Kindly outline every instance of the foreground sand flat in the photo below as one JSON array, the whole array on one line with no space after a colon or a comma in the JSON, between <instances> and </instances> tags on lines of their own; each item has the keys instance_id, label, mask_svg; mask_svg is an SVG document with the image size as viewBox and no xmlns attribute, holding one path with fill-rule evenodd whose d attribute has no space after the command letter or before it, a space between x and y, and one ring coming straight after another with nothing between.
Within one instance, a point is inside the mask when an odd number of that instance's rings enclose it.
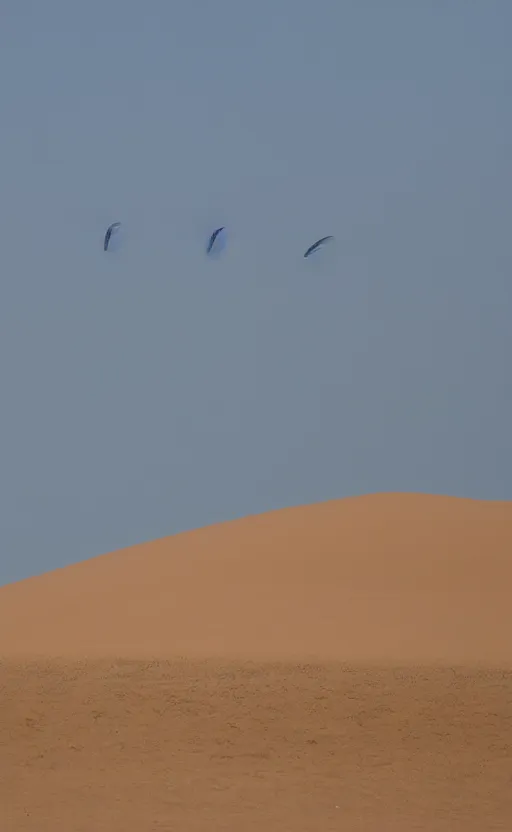
<instances>
[{"instance_id":1,"label":"foreground sand flat","mask_svg":"<svg viewBox=\"0 0 512 832\"><path fill-rule=\"evenodd\" d=\"M416 495L376 495L275 512L200 530L121 551L0 588L0 830L8 832L140 832L144 830L262 830L323 830L478 832L512 828L512 505Z\"/></svg>"},{"instance_id":2,"label":"foreground sand flat","mask_svg":"<svg viewBox=\"0 0 512 832\"><path fill-rule=\"evenodd\" d=\"M0 785L1 829L16 832L135 832L142 830L185 830L192 832L263 830L326 830L482 832L512 829L512 674L468 669L383 669L334 666L201 662L95 662L83 663L2 664L0 675L2 697Z\"/></svg>"}]
</instances>

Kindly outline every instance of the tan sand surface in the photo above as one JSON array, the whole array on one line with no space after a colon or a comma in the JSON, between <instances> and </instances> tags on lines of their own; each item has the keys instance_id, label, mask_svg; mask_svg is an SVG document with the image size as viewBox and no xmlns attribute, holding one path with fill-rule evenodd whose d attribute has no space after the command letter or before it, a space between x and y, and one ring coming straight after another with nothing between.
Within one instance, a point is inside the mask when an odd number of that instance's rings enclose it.
<instances>
[{"instance_id":1,"label":"tan sand surface","mask_svg":"<svg viewBox=\"0 0 512 832\"><path fill-rule=\"evenodd\" d=\"M0 588L0 832L141 832L145 830L382 830L509 831L512 824L512 504L389 493L284 510L203 529L121 551Z\"/></svg>"}]
</instances>

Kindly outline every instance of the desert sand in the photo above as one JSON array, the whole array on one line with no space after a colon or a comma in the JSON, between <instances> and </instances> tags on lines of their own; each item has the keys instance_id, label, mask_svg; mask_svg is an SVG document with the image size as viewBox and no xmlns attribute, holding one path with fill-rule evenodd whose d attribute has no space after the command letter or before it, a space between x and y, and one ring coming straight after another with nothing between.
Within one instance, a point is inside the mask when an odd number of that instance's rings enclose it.
<instances>
[{"instance_id":1,"label":"desert sand","mask_svg":"<svg viewBox=\"0 0 512 832\"><path fill-rule=\"evenodd\" d=\"M135 546L0 588L0 829L9 832L188 830L399 830L511 830L512 819L512 504L413 494L378 494L271 512Z\"/></svg>"}]
</instances>

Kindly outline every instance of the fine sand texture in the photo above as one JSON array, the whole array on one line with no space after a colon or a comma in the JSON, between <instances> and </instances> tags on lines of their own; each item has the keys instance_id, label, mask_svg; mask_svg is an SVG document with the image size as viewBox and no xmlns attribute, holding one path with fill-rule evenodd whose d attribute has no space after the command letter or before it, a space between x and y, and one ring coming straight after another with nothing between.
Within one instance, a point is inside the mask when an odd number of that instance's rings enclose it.
<instances>
[{"instance_id":1,"label":"fine sand texture","mask_svg":"<svg viewBox=\"0 0 512 832\"><path fill-rule=\"evenodd\" d=\"M282 510L194 531L109 554L0 588L0 832L144 832L148 830L304 832L322 830L477 832L512 829L512 503L407 494L380 494Z\"/></svg>"}]
</instances>

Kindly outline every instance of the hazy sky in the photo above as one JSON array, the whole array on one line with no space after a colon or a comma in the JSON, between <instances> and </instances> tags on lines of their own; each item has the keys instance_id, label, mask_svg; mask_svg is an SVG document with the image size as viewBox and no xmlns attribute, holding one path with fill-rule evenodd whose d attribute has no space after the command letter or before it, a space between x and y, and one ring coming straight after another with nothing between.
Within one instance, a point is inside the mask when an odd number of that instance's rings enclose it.
<instances>
[{"instance_id":1,"label":"hazy sky","mask_svg":"<svg viewBox=\"0 0 512 832\"><path fill-rule=\"evenodd\" d=\"M512 3L508 0L257 0L87 0L3 0L0 20L1 158L1 465L0 584L144 540L267 509L382 490L420 491L512 500L512 292ZM230 233L224 257L210 262L203 253L209 233L223 223ZM336 235L335 246L311 261L302 259L304 248L324 234ZM116 219L125 225L118 250L103 254L105 226Z\"/></svg>"}]
</instances>

